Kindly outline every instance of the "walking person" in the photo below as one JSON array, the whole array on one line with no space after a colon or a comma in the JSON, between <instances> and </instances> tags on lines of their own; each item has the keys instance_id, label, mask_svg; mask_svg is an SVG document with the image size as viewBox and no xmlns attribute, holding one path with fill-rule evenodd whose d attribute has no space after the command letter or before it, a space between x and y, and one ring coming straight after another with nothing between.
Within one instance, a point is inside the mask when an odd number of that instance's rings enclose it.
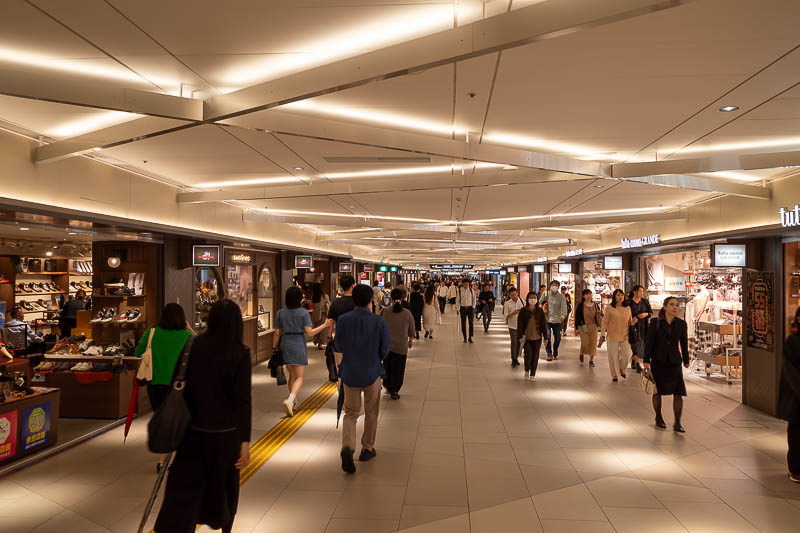
<instances>
[{"instance_id":1,"label":"walking person","mask_svg":"<svg viewBox=\"0 0 800 533\"><path fill-rule=\"evenodd\" d=\"M561 339L561 335L562 321L567 317L567 304L565 298L559 291L559 281L553 280L550 285L550 290L540 298L540 305L547 307L544 310L546 314L547 328L546 348L547 360L551 361L558 358Z\"/></svg>"},{"instance_id":2,"label":"walking person","mask_svg":"<svg viewBox=\"0 0 800 533\"><path fill-rule=\"evenodd\" d=\"M433 285L429 285L424 294L423 323L425 334L425 338L432 340L441 316L435 290Z\"/></svg>"},{"instance_id":3,"label":"walking person","mask_svg":"<svg viewBox=\"0 0 800 533\"><path fill-rule=\"evenodd\" d=\"M380 314L382 310L383 306L383 296L384 294L377 280L373 282L373 310L376 314Z\"/></svg>"},{"instance_id":4,"label":"walking person","mask_svg":"<svg viewBox=\"0 0 800 533\"><path fill-rule=\"evenodd\" d=\"M328 322L329 328L328 332L329 344L332 342L331 350L326 347L326 362L329 372L329 378L333 378L337 375L337 370L341 362L342 355L335 341L335 333L331 342L330 338L335 330L335 325L339 317L355 308L355 304L352 295L353 288L355 284L355 280L353 276L347 275L341 277L339 281L341 292L341 296L335 299L330 306L328 313ZM336 379L330 379L330 381L336 381Z\"/></svg>"},{"instance_id":5,"label":"walking person","mask_svg":"<svg viewBox=\"0 0 800 533\"><path fill-rule=\"evenodd\" d=\"M793 482L800 483L800 306L796 311L790 334L783 347L778 412L780 418L787 421L787 439L788 443L787 462L789 479Z\"/></svg>"},{"instance_id":6,"label":"walking person","mask_svg":"<svg viewBox=\"0 0 800 533\"><path fill-rule=\"evenodd\" d=\"M448 294L448 286L442 281L438 283L436 291L440 312L443 315L446 309Z\"/></svg>"},{"instance_id":7,"label":"walking person","mask_svg":"<svg viewBox=\"0 0 800 533\"><path fill-rule=\"evenodd\" d=\"M467 277L462 280L462 285L458 290L456 300L456 309L460 316L461 328L463 338L465 343L473 343L474 325L474 311L477 300L477 296L475 292L470 286L470 281ZM467 322L468 324L468 331L469 335L467 335Z\"/></svg>"},{"instance_id":8,"label":"walking person","mask_svg":"<svg viewBox=\"0 0 800 533\"><path fill-rule=\"evenodd\" d=\"M325 323L327 319L327 314L331 303L329 297L323 292L321 283L314 283L311 287L311 310L310 314L313 327L317 327ZM313 343L321 351L328 341L328 328L325 328L314 336Z\"/></svg>"},{"instance_id":9,"label":"walking person","mask_svg":"<svg viewBox=\"0 0 800 533\"><path fill-rule=\"evenodd\" d=\"M170 391L175 367L186 343L192 333L182 307L176 303L168 303L163 309L157 325L147 328L141 337L134 353L136 357L142 357L149 344L152 356L152 379L146 386L148 398L153 412L157 411L163 403ZM165 455L161 454L156 470L161 471Z\"/></svg>"},{"instance_id":10,"label":"walking person","mask_svg":"<svg viewBox=\"0 0 800 533\"><path fill-rule=\"evenodd\" d=\"M535 291L530 291L526 297L527 305L518 313L517 320L519 343L523 346L524 356L524 379L533 381L537 371L541 347L543 338L546 332L546 320L545 315L539 304L538 296Z\"/></svg>"},{"instance_id":11,"label":"walking person","mask_svg":"<svg viewBox=\"0 0 800 533\"><path fill-rule=\"evenodd\" d=\"M345 414L343 424L341 457L343 470L348 473L354 473L356 469L353 457L356 445L356 423L360 414L363 394L365 416L363 433L361 441L362 445L359 461L368 461L376 456L374 445L376 438L380 399L381 377L384 372L383 363L390 351L390 338L388 324L382 317L374 315L367 309L372 293L368 286L358 285L353 290L354 310L339 317L337 324L336 344L342 351L343 356L340 368L340 375L343 385Z\"/></svg>"},{"instance_id":12,"label":"walking person","mask_svg":"<svg viewBox=\"0 0 800 533\"><path fill-rule=\"evenodd\" d=\"M415 338L419 340L419 333L422 329L422 316L424 308L424 299L421 286L419 284L415 284L412 288L412 292L409 296L409 308L414 318L416 331Z\"/></svg>"},{"instance_id":13,"label":"walking person","mask_svg":"<svg viewBox=\"0 0 800 533\"><path fill-rule=\"evenodd\" d=\"M661 413L662 396L672 395L674 416L673 431L680 433L686 432L681 425L681 418L683 406L683 397L687 395L681 365L687 369L690 363L688 348L687 322L677 316L679 312L679 301L672 296L665 299L658 317L651 320L644 350L644 366L651 370L657 389L652 398L655 415L655 425L660 428L667 428Z\"/></svg>"},{"instance_id":14,"label":"walking person","mask_svg":"<svg viewBox=\"0 0 800 533\"><path fill-rule=\"evenodd\" d=\"M589 289L584 289L582 293L582 301L575 307L574 321L575 331L581 340L579 360L583 363L587 355L589 358L589 367L595 367L594 358L596 355L598 339L598 329L602 326L601 311L598 305L593 300L593 292Z\"/></svg>"},{"instance_id":15,"label":"walking person","mask_svg":"<svg viewBox=\"0 0 800 533\"><path fill-rule=\"evenodd\" d=\"M636 369L638 373L642 372L641 360L646 340L649 322L652 315L652 308L648 299L644 298L644 286L636 284L632 289L629 300L632 316L637 319L637 322L632 328L630 339L633 361L630 368Z\"/></svg>"},{"instance_id":16,"label":"walking person","mask_svg":"<svg viewBox=\"0 0 800 533\"><path fill-rule=\"evenodd\" d=\"M284 364L289 373L288 380L289 395L282 403L287 416L293 416L296 403L296 398L303 384L305 368L308 364L307 341L330 326L326 321L314 328L312 324L310 314L307 310L302 308L303 294L302 290L296 287L288 287L285 296L286 306L278 311L275 321L275 330L273 338L273 350L281 349Z\"/></svg>"},{"instance_id":17,"label":"walking person","mask_svg":"<svg viewBox=\"0 0 800 533\"><path fill-rule=\"evenodd\" d=\"M567 286L562 286L560 292L564 297L566 302L567 308L566 316L562 321L562 335L566 334L568 327L569 316L571 315L572 311L572 304L571 297L567 290Z\"/></svg>"},{"instance_id":18,"label":"walking person","mask_svg":"<svg viewBox=\"0 0 800 533\"><path fill-rule=\"evenodd\" d=\"M448 297L447 295L448 300L448 304L452 306L455 311L458 312L458 308L456 307L457 299L457 295L458 289L455 282L451 281L448 281Z\"/></svg>"},{"instance_id":19,"label":"walking person","mask_svg":"<svg viewBox=\"0 0 800 533\"><path fill-rule=\"evenodd\" d=\"M520 336L517 329L518 321L518 316L525 305L519 298L517 289L514 287L509 287L508 292L509 299L504 304L503 309L503 313L506 319L510 338L511 360L511 368L519 366L518 358L520 349Z\"/></svg>"},{"instance_id":20,"label":"walking person","mask_svg":"<svg viewBox=\"0 0 800 533\"><path fill-rule=\"evenodd\" d=\"M489 285L484 283L483 288L478 297L480 309L484 330L488 331L490 325L495 302L495 296L489 289Z\"/></svg>"},{"instance_id":21,"label":"walking person","mask_svg":"<svg viewBox=\"0 0 800 533\"><path fill-rule=\"evenodd\" d=\"M631 311L626 302L624 292L620 289L616 289L612 295L612 302L605 307L602 319L600 345L606 341L606 332L608 332L608 345L607 349L610 371L613 383L626 378L625 370L631 358L631 348L628 341L629 327L637 322L631 315Z\"/></svg>"},{"instance_id":22,"label":"walking person","mask_svg":"<svg viewBox=\"0 0 800 533\"><path fill-rule=\"evenodd\" d=\"M191 425L177 450L167 478L164 500L154 527L156 533L192 533L200 523L230 533L238 507L240 472L250 462L251 403L251 361L249 349L242 343L243 323L239 305L228 299L223 299L214 304L209 313L207 331L193 342L189 358L183 397L191 414Z\"/></svg>"},{"instance_id":23,"label":"walking person","mask_svg":"<svg viewBox=\"0 0 800 533\"><path fill-rule=\"evenodd\" d=\"M391 294L392 306L385 308L381 315L387 323L390 341L389 354L383 362L385 373L383 385L393 400L399 399L399 391L403 384L408 351L412 346L413 339L416 334L414 319L410 312L402 306L402 292L395 288Z\"/></svg>"}]
</instances>

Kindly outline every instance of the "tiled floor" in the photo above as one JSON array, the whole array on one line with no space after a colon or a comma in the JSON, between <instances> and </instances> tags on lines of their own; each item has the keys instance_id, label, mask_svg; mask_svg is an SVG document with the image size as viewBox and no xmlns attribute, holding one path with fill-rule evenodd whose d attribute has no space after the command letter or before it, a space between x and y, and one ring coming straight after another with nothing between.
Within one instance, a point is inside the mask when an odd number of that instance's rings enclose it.
<instances>
[{"instance_id":1,"label":"tiled floor","mask_svg":"<svg viewBox=\"0 0 800 533\"><path fill-rule=\"evenodd\" d=\"M522 531L551 533L662 532L797 532L800 521L800 487L786 479L784 424L700 385L690 380L684 418L685 435L654 429L649 401L635 380L612 385L602 349L595 369L577 364L577 338L566 337L559 362L541 361L536 382L522 382L522 370L508 365L508 337L503 320L496 318L488 333L477 332L475 345L461 343L454 314L448 313L435 341L419 341L412 351L400 401L382 400L376 459L358 466L355 476L344 476L339 467L340 434L335 428L335 396L243 486L235 532L331 533L388 532L492 533ZM154 459L144 448L144 421L138 420L127 443L123 446L120 428L0 481L0 529L4 532L134 532L155 477ZM254 376L255 439L280 420L280 391L260 367ZM325 379L322 352L311 349L310 378L300 398L314 391ZM665 400L665 414L671 423L670 399Z\"/></svg>"}]
</instances>

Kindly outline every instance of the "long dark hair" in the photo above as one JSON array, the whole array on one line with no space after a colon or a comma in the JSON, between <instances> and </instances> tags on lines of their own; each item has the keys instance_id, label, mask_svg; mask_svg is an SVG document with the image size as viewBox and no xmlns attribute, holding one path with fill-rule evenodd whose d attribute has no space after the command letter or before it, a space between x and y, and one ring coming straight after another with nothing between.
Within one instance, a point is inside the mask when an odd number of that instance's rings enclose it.
<instances>
[{"instance_id":1,"label":"long dark hair","mask_svg":"<svg viewBox=\"0 0 800 533\"><path fill-rule=\"evenodd\" d=\"M159 321L157 325L159 327L166 330L181 330L186 329L186 320L183 308L178 303L167 303L164 307Z\"/></svg>"},{"instance_id":2,"label":"long dark hair","mask_svg":"<svg viewBox=\"0 0 800 533\"><path fill-rule=\"evenodd\" d=\"M538 293L535 291L529 291L525 299L525 304L526 308L529 304L530 297L533 296L536 301L536 306L534 307L539 307L539 302Z\"/></svg>"},{"instance_id":3,"label":"long dark hair","mask_svg":"<svg viewBox=\"0 0 800 533\"><path fill-rule=\"evenodd\" d=\"M215 303L210 310L208 317L208 326L206 335L224 344L242 344L243 332L243 321L241 311L238 305L230 299L222 299Z\"/></svg>"},{"instance_id":4,"label":"long dark hair","mask_svg":"<svg viewBox=\"0 0 800 533\"><path fill-rule=\"evenodd\" d=\"M318 303L322 301L323 295L322 287L320 283L314 283L311 287L312 297L311 299L312 303Z\"/></svg>"},{"instance_id":5,"label":"long dark hair","mask_svg":"<svg viewBox=\"0 0 800 533\"><path fill-rule=\"evenodd\" d=\"M287 289L285 294L286 304L287 309L295 309L300 307L303 297L303 292L299 287L292 286Z\"/></svg>"},{"instance_id":6,"label":"long dark hair","mask_svg":"<svg viewBox=\"0 0 800 533\"><path fill-rule=\"evenodd\" d=\"M622 307L627 307L628 305L626 300L625 299L625 294L623 290L621 289L617 289L613 292L611 300L611 306L616 308L617 304L616 297L618 293L623 295L623 300L621 304Z\"/></svg>"},{"instance_id":7,"label":"long dark hair","mask_svg":"<svg viewBox=\"0 0 800 533\"><path fill-rule=\"evenodd\" d=\"M392 307L392 312L397 313L401 312L404 309L401 302L403 298L403 293L402 289L396 288L391 291L390 296L391 299L394 303Z\"/></svg>"},{"instance_id":8,"label":"long dark hair","mask_svg":"<svg viewBox=\"0 0 800 533\"><path fill-rule=\"evenodd\" d=\"M436 297L435 293L436 293L435 289L433 285L428 285L427 289L426 289L424 297L425 303L431 305L434 301Z\"/></svg>"},{"instance_id":9,"label":"long dark hair","mask_svg":"<svg viewBox=\"0 0 800 533\"><path fill-rule=\"evenodd\" d=\"M659 311L658 316L660 318L665 318L666 314L666 313L665 309L668 303L672 300L679 300L674 296L669 296L664 301L663 300L662 307Z\"/></svg>"}]
</instances>

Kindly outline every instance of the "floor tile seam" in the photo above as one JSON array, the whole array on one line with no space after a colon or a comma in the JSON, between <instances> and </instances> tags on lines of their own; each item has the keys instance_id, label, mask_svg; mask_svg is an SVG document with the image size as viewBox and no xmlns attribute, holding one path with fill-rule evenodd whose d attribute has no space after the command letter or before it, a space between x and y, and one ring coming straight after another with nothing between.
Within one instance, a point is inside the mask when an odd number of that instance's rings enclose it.
<instances>
[{"instance_id":1,"label":"floor tile seam","mask_svg":"<svg viewBox=\"0 0 800 533\"><path fill-rule=\"evenodd\" d=\"M700 503L706 505L724 505L730 509L732 509L735 514L741 518L756 531L763 531L745 517L734 508L723 500L720 502L670 502L674 504L680 504L691 503L695 504ZM688 524L681 520L668 506L667 509L677 521L679 523L685 528L688 533L693 531ZM768 531L763 533L769 533Z\"/></svg>"}]
</instances>

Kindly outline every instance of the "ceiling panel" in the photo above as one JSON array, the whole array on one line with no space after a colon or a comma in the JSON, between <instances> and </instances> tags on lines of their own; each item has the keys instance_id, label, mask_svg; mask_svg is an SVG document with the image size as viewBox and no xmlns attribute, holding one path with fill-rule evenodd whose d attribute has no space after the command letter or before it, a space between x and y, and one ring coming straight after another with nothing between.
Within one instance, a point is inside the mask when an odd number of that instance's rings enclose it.
<instances>
[{"instance_id":1,"label":"ceiling panel","mask_svg":"<svg viewBox=\"0 0 800 533\"><path fill-rule=\"evenodd\" d=\"M563 210L562 212L574 212L597 211L616 209L631 209L689 205L718 194L711 193L666 187L634 182L623 182L618 185L595 196L591 199L569 208Z\"/></svg>"},{"instance_id":2,"label":"ceiling panel","mask_svg":"<svg viewBox=\"0 0 800 533\"><path fill-rule=\"evenodd\" d=\"M520 216L543 215L589 184L592 180L569 181L475 188L470 190L464 216L464 220L474 220Z\"/></svg>"},{"instance_id":3,"label":"ceiling panel","mask_svg":"<svg viewBox=\"0 0 800 533\"><path fill-rule=\"evenodd\" d=\"M236 203L253 208L264 208L311 212L340 213L350 213L350 211L331 199L326 197L315 196L315 197L283 199L274 199L254 201L241 201ZM320 222L334 223L335 218L320 217Z\"/></svg>"},{"instance_id":4,"label":"ceiling panel","mask_svg":"<svg viewBox=\"0 0 800 533\"><path fill-rule=\"evenodd\" d=\"M427 191L407 191L387 193L377 193L353 195L359 203L372 213L377 215L431 219L438 220L449 220L451 214L450 189L438 189Z\"/></svg>"}]
</instances>

